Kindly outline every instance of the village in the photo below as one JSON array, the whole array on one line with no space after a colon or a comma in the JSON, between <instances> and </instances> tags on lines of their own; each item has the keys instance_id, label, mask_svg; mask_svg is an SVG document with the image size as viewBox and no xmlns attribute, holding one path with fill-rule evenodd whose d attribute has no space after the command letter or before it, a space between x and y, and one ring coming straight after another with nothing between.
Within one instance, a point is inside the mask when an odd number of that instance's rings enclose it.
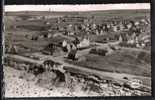
<instances>
[{"instance_id":1,"label":"village","mask_svg":"<svg viewBox=\"0 0 155 100\"><path fill-rule=\"evenodd\" d=\"M150 16L146 14L133 17L112 16L106 17L93 15L89 16L77 14L63 15L37 15L31 15L25 14L13 15L6 13L7 18L6 22L6 26L5 43L5 57L4 62L5 66L10 66L17 70L24 71L24 75L21 77L25 77L30 74L28 77L28 81L33 76L33 81L36 80L35 82L43 87L47 88L48 90L52 90L58 84L62 83L66 84L62 87L69 88L71 95L74 91L76 95L77 87L73 84L77 84L82 89L79 91L85 91L89 95L109 96L110 95L116 96L133 95L151 95L151 88L150 90L151 83L151 64L150 66L151 61L150 57L151 43L150 20ZM106 93L103 91L106 89Z\"/></svg>"}]
</instances>

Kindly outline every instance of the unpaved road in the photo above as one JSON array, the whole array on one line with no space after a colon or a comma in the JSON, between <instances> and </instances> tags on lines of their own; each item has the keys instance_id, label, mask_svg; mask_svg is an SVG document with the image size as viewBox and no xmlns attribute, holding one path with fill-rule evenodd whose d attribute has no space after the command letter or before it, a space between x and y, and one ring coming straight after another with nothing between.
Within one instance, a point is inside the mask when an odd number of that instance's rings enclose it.
<instances>
[{"instance_id":1,"label":"unpaved road","mask_svg":"<svg viewBox=\"0 0 155 100\"><path fill-rule=\"evenodd\" d=\"M79 71L79 73L82 72L80 73L86 72L88 73L97 75L103 78L118 80L124 82L128 81L122 78L127 77L129 78L127 79L139 78L137 79L149 80L151 83L151 79L150 77L146 77L134 75L132 75L124 73L120 73L108 72L97 70L96 70L89 68L84 67L75 65L65 62L63 57L54 57L46 55L40 54L41 53L37 54L41 57L41 56L47 58L45 59L49 59L61 64L67 68L70 68L75 69ZM23 61L32 62L39 64L41 64L45 61L41 60L42 61L35 60L30 58L17 55L9 55L11 54L5 56L7 56L11 57L11 58Z\"/></svg>"}]
</instances>

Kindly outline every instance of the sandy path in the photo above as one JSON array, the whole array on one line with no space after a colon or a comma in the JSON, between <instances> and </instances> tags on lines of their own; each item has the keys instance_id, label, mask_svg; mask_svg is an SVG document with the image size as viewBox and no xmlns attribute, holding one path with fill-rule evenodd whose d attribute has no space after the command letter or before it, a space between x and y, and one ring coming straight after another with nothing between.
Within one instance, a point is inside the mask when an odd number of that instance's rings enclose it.
<instances>
[{"instance_id":1,"label":"sandy path","mask_svg":"<svg viewBox=\"0 0 155 100\"><path fill-rule=\"evenodd\" d=\"M79 66L71 64L68 63L64 61L64 58L60 57L54 57L46 55L40 54L41 53L37 54L41 57L44 57L59 63L64 64L62 65L68 68L75 68L75 69L84 71L90 73L98 75L104 77L104 78L107 77L108 79L111 78L122 81L122 82L126 82L126 80L122 78L124 77L128 77L130 79L136 78L141 79L150 80L148 81L151 82L151 78L150 77L146 77L135 75L128 74L124 73L114 73L108 72L97 70L92 69ZM16 59L14 58L30 62L41 64L44 62L42 61L40 61L32 59L18 55L6 55L14 59ZM152 83L150 83L148 83L150 84Z\"/></svg>"}]
</instances>

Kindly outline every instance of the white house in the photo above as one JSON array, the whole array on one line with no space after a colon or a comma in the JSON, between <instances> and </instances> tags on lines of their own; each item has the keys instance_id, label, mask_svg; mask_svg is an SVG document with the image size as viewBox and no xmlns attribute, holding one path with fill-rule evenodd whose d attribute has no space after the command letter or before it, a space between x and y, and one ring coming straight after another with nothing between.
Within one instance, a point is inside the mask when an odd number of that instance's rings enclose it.
<instances>
[{"instance_id":1,"label":"white house","mask_svg":"<svg viewBox=\"0 0 155 100\"><path fill-rule=\"evenodd\" d=\"M65 39L62 43L62 47L66 47L67 45L67 41Z\"/></svg>"},{"instance_id":2,"label":"white house","mask_svg":"<svg viewBox=\"0 0 155 100\"><path fill-rule=\"evenodd\" d=\"M127 27L129 30L132 26L132 24L130 22L128 25L127 23Z\"/></svg>"},{"instance_id":3,"label":"white house","mask_svg":"<svg viewBox=\"0 0 155 100\"><path fill-rule=\"evenodd\" d=\"M140 24L137 20L134 24L136 25L136 26Z\"/></svg>"},{"instance_id":4,"label":"white house","mask_svg":"<svg viewBox=\"0 0 155 100\"><path fill-rule=\"evenodd\" d=\"M80 42L81 43L76 46L79 48L81 48L86 47L90 45L90 40L85 38Z\"/></svg>"},{"instance_id":5,"label":"white house","mask_svg":"<svg viewBox=\"0 0 155 100\"><path fill-rule=\"evenodd\" d=\"M119 37L119 41L122 42L123 40L121 34Z\"/></svg>"},{"instance_id":6,"label":"white house","mask_svg":"<svg viewBox=\"0 0 155 100\"><path fill-rule=\"evenodd\" d=\"M116 32L117 32L117 26L113 26L113 31Z\"/></svg>"},{"instance_id":7,"label":"white house","mask_svg":"<svg viewBox=\"0 0 155 100\"><path fill-rule=\"evenodd\" d=\"M52 34L50 33L48 33L47 38L51 38L52 36Z\"/></svg>"}]
</instances>

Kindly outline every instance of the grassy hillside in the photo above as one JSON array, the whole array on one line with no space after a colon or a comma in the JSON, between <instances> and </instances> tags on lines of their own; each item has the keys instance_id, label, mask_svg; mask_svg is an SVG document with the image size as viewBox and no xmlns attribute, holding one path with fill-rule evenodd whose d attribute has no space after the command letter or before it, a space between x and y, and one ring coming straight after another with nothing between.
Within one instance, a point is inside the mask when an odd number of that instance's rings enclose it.
<instances>
[{"instance_id":1,"label":"grassy hillside","mask_svg":"<svg viewBox=\"0 0 155 100\"><path fill-rule=\"evenodd\" d=\"M124 73L136 75L145 76L151 76L151 69L150 62L151 64L150 60L147 62L145 62L141 56L140 58L141 53L139 52L134 51L134 52L129 51L125 50L121 50L123 51L118 51L111 55L105 56L101 56L93 54L89 54L84 57L87 59L79 62L77 61L69 61L69 62L74 64L77 65L94 69L99 70L100 70L117 73ZM145 58L149 59L150 58L150 54L146 54L148 56Z\"/></svg>"}]
</instances>

